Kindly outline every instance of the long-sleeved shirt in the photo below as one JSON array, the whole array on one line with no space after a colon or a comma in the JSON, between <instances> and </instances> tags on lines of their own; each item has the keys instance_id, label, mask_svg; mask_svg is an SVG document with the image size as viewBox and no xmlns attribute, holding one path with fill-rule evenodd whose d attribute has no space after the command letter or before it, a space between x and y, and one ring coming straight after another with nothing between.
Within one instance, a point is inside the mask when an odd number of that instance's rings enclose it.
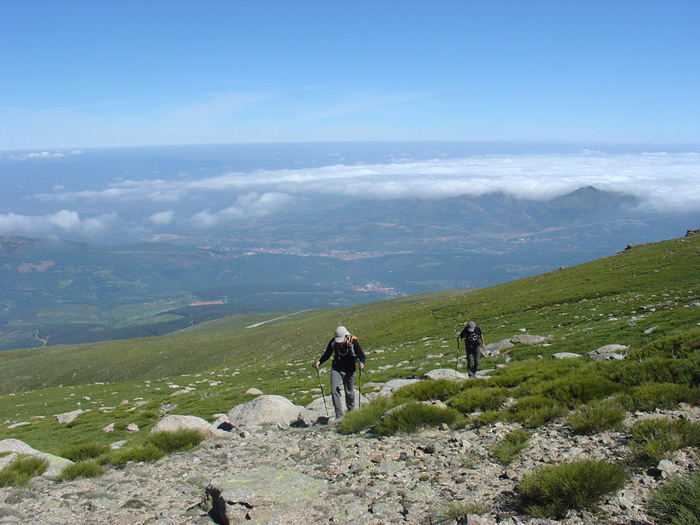
<instances>
[{"instance_id":1,"label":"long-sleeved shirt","mask_svg":"<svg viewBox=\"0 0 700 525\"><path fill-rule=\"evenodd\" d=\"M355 372L356 368L356 359L364 364L366 359L357 338L353 337L351 342L338 344L334 339L330 340L323 354L319 360L319 364L321 364L329 359L333 353L334 356L332 364L332 368L336 370L351 373Z\"/></svg>"}]
</instances>

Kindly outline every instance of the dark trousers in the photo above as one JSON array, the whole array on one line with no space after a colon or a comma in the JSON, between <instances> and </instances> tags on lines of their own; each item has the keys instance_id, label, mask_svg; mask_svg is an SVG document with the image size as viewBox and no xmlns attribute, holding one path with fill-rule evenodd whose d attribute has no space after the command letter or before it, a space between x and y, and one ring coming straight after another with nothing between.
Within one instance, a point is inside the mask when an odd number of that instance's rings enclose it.
<instances>
[{"instance_id":1,"label":"dark trousers","mask_svg":"<svg viewBox=\"0 0 700 525\"><path fill-rule=\"evenodd\" d=\"M474 375L478 369L480 358L480 350L478 346L466 346L466 364L468 372L472 375Z\"/></svg>"},{"instance_id":2,"label":"dark trousers","mask_svg":"<svg viewBox=\"0 0 700 525\"><path fill-rule=\"evenodd\" d=\"M341 419L344 413L343 400L344 399L346 408L349 411L354 409L355 401L355 392L354 388L355 372L348 372L331 369L330 379L331 381L331 392L333 405L335 411L336 419Z\"/></svg>"}]
</instances>

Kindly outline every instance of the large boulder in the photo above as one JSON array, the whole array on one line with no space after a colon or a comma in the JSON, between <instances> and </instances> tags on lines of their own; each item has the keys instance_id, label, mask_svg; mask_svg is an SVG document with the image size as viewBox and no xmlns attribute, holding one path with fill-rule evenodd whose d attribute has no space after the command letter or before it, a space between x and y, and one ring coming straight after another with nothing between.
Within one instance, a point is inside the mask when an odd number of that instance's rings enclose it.
<instances>
[{"instance_id":1,"label":"large boulder","mask_svg":"<svg viewBox=\"0 0 700 525\"><path fill-rule=\"evenodd\" d=\"M304 408L293 403L284 397L276 395L262 395L249 402L235 406L228 413L228 417L229 421L233 427L250 426L269 424L279 424L288 425L297 420L300 413Z\"/></svg>"},{"instance_id":2,"label":"large boulder","mask_svg":"<svg viewBox=\"0 0 700 525\"><path fill-rule=\"evenodd\" d=\"M16 439L5 439L0 442L0 454L7 453L21 455L34 456L48 460L49 466L47 470L41 475L49 479L57 479L63 469L68 465L73 463L71 460L50 454L38 451L21 441Z\"/></svg>"},{"instance_id":3,"label":"large boulder","mask_svg":"<svg viewBox=\"0 0 700 525\"><path fill-rule=\"evenodd\" d=\"M164 431L165 432L173 432L186 429L191 429L200 431L205 435L209 430L212 425L202 418L194 416L184 415L169 415L154 425L151 430L151 433Z\"/></svg>"}]
</instances>

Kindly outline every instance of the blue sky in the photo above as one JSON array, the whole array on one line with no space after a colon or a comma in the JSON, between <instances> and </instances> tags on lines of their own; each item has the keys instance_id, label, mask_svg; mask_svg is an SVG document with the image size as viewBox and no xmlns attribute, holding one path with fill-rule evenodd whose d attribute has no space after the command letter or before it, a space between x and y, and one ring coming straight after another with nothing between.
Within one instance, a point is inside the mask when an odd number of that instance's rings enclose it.
<instances>
[{"instance_id":1,"label":"blue sky","mask_svg":"<svg viewBox=\"0 0 700 525\"><path fill-rule=\"evenodd\" d=\"M507 140L700 142L700 2L695 0L477 1L200 1L0 0L0 150L168 144L374 140Z\"/></svg>"}]
</instances>

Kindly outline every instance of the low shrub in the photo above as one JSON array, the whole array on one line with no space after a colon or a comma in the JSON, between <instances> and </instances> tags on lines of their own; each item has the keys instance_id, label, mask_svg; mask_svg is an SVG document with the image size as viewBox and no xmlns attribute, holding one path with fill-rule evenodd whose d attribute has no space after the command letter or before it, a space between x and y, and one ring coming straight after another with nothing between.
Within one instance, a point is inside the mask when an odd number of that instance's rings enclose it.
<instances>
[{"instance_id":1,"label":"low shrub","mask_svg":"<svg viewBox=\"0 0 700 525\"><path fill-rule=\"evenodd\" d=\"M602 461L587 460L578 462L545 467L539 471L525 475L518 488L521 503L527 513L535 517L549 517L560 519L564 517L569 510L593 510L603 496L616 492L622 488L627 480L627 474L622 467Z\"/></svg>"},{"instance_id":2,"label":"low shrub","mask_svg":"<svg viewBox=\"0 0 700 525\"><path fill-rule=\"evenodd\" d=\"M499 411L491 410L476 414L469 419L469 423L475 427L480 427L490 425L504 418L504 411Z\"/></svg>"},{"instance_id":3,"label":"low shrub","mask_svg":"<svg viewBox=\"0 0 700 525\"><path fill-rule=\"evenodd\" d=\"M189 450L199 445L205 438L204 434L198 430L194 429L181 429L174 431L167 431L155 432L149 436L147 442L155 446L163 451L167 454L179 451Z\"/></svg>"},{"instance_id":4,"label":"low shrub","mask_svg":"<svg viewBox=\"0 0 700 525\"><path fill-rule=\"evenodd\" d=\"M99 444L94 442L92 443L86 443L73 446L63 450L60 454L61 456L74 462L78 462L96 458L107 453L111 450L109 445L105 444Z\"/></svg>"},{"instance_id":5,"label":"low shrub","mask_svg":"<svg viewBox=\"0 0 700 525\"><path fill-rule=\"evenodd\" d=\"M379 421L382 415L393 406L391 398L385 397L378 397L370 402L370 404L361 407L357 409L346 413L338 425L338 431L342 434L347 434L358 433L374 427Z\"/></svg>"},{"instance_id":6,"label":"low shrub","mask_svg":"<svg viewBox=\"0 0 700 525\"><path fill-rule=\"evenodd\" d=\"M683 359L692 355L700 349L700 328L693 328L678 334L668 336L652 342L639 349L631 352L631 357L642 359L652 357L660 357L670 359Z\"/></svg>"},{"instance_id":7,"label":"low shrub","mask_svg":"<svg viewBox=\"0 0 700 525\"><path fill-rule=\"evenodd\" d=\"M31 478L42 474L47 470L49 463L47 459L34 456L20 456L0 471L0 487L14 486L19 487L26 486Z\"/></svg>"},{"instance_id":8,"label":"low shrub","mask_svg":"<svg viewBox=\"0 0 700 525\"><path fill-rule=\"evenodd\" d=\"M688 421L684 419L674 420L662 418L640 420L631 427L631 438L628 445L635 461L643 466L649 466L654 465L677 450L688 447L700 447L700 423Z\"/></svg>"},{"instance_id":9,"label":"low shrub","mask_svg":"<svg viewBox=\"0 0 700 525\"><path fill-rule=\"evenodd\" d=\"M700 472L696 472L689 476L673 476L651 495L647 508L649 516L653 518L659 523L665 523L671 525L685 525L700 524Z\"/></svg>"},{"instance_id":10,"label":"low shrub","mask_svg":"<svg viewBox=\"0 0 700 525\"><path fill-rule=\"evenodd\" d=\"M63 481L70 481L79 478L90 478L99 476L105 473L105 468L94 460L87 460L67 465L61 472L59 479Z\"/></svg>"},{"instance_id":11,"label":"low shrub","mask_svg":"<svg viewBox=\"0 0 700 525\"><path fill-rule=\"evenodd\" d=\"M398 433L413 433L424 428L436 427L445 424L450 426L455 425L459 418L459 413L454 409L447 407L442 407L424 403L411 402L393 409L385 414L372 431L378 435L394 435Z\"/></svg>"},{"instance_id":12,"label":"low shrub","mask_svg":"<svg viewBox=\"0 0 700 525\"><path fill-rule=\"evenodd\" d=\"M491 510L486 505L479 503L473 503L461 501L455 501L447 504L430 523L438 525L445 525L455 523L466 523L465 518L470 514L482 515L487 513Z\"/></svg>"},{"instance_id":13,"label":"low shrub","mask_svg":"<svg viewBox=\"0 0 700 525\"><path fill-rule=\"evenodd\" d=\"M588 435L593 434L607 430L620 430L626 415L625 411L616 403L606 400L595 400L580 408L566 419L567 424L571 427L574 432L578 434Z\"/></svg>"},{"instance_id":14,"label":"low shrub","mask_svg":"<svg viewBox=\"0 0 700 525\"><path fill-rule=\"evenodd\" d=\"M507 434L501 442L493 446L491 450L492 455L498 462L504 465L507 465L515 459L526 446L531 434L521 429L516 429Z\"/></svg>"},{"instance_id":15,"label":"low shrub","mask_svg":"<svg viewBox=\"0 0 700 525\"><path fill-rule=\"evenodd\" d=\"M118 449L97 459L98 463L103 464L109 464L118 468L123 468L129 462L154 462L166 455L165 451L150 443Z\"/></svg>"},{"instance_id":16,"label":"low shrub","mask_svg":"<svg viewBox=\"0 0 700 525\"><path fill-rule=\"evenodd\" d=\"M396 405L412 401L444 401L457 394L464 388L464 382L459 382L442 379L436 380L424 380L397 389L392 396Z\"/></svg>"},{"instance_id":17,"label":"low shrub","mask_svg":"<svg viewBox=\"0 0 700 525\"><path fill-rule=\"evenodd\" d=\"M658 408L672 409L682 402L693 403L698 400L698 392L687 386L673 383L646 383L635 388L631 394L634 404L634 409L647 412L651 412Z\"/></svg>"},{"instance_id":18,"label":"low shrub","mask_svg":"<svg viewBox=\"0 0 700 525\"><path fill-rule=\"evenodd\" d=\"M562 417L567 414L567 409L559 402L541 395L534 395L520 398L515 404L508 409L508 419L518 422L527 427L534 428L541 426L551 420Z\"/></svg>"},{"instance_id":19,"label":"low shrub","mask_svg":"<svg viewBox=\"0 0 700 525\"><path fill-rule=\"evenodd\" d=\"M477 411L485 412L491 410L498 410L503 404L507 398L509 393L508 389L504 388L485 388L469 388L460 392L460 393L450 399L448 404L456 410L464 414L468 414Z\"/></svg>"},{"instance_id":20,"label":"low shrub","mask_svg":"<svg viewBox=\"0 0 700 525\"><path fill-rule=\"evenodd\" d=\"M553 399L571 407L597 399L605 398L615 393L621 389L620 385L612 381L598 377L594 375L584 375L573 377L570 375L565 377L541 386L535 393L543 395L548 398Z\"/></svg>"}]
</instances>

